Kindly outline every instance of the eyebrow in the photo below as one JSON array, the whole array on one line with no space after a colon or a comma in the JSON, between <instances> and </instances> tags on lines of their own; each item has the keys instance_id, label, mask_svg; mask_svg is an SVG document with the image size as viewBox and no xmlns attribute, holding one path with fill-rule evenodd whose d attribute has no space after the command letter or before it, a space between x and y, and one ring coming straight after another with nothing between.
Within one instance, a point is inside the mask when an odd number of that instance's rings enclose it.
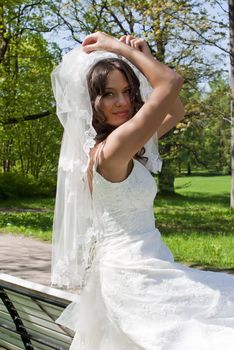
<instances>
[{"instance_id":1,"label":"eyebrow","mask_svg":"<svg viewBox=\"0 0 234 350\"><path fill-rule=\"evenodd\" d=\"M114 87L106 86L105 89L114 90L116 89ZM130 88L130 85L128 85L124 87L123 90Z\"/></svg>"}]
</instances>

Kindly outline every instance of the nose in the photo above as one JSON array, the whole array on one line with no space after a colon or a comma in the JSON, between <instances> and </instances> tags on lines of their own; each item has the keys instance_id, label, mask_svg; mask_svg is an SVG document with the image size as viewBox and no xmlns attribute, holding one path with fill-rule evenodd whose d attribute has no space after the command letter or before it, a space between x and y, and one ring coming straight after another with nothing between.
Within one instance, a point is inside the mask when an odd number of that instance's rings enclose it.
<instances>
[{"instance_id":1,"label":"nose","mask_svg":"<svg viewBox=\"0 0 234 350\"><path fill-rule=\"evenodd\" d=\"M116 96L116 105L118 106L122 106L127 104L127 98L126 94L120 93Z\"/></svg>"}]
</instances>

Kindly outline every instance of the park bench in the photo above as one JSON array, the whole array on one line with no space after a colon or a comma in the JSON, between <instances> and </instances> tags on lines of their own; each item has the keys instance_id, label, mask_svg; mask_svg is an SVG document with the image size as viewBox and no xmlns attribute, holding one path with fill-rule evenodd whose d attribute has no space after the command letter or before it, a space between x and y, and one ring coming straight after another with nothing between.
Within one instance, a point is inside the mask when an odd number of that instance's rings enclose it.
<instances>
[{"instance_id":1,"label":"park bench","mask_svg":"<svg viewBox=\"0 0 234 350\"><path fill-rule=\"evenodd\" d=\"M74 335L72 331L55 323L56 319L67 305L75 299L75 294L70 293L60 290L24 280L5 274L0 274L0 349L17 350L48 350L52 349L59 350L64 350L69 349L71 343Z\"/></svg>"}]
</instances>

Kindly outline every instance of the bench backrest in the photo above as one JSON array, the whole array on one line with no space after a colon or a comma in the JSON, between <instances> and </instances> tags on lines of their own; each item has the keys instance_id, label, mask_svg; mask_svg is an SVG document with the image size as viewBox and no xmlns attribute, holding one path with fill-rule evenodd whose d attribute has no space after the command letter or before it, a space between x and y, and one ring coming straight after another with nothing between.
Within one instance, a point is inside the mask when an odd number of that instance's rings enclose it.
<instances>
[{"instance_id":1,"label":"bench backrest","mask_svg":"<svg viewBox=\"0 0 234 350\"><path fill-rule=\"evenodd\" d=\"M0 348L12 350L68 350L72 341L74 335L72 331L61 326L55 323L56 320L67 305L77 297L73 294L31 282L8 275L0 273Z\"/></svg>"}]
</instances>

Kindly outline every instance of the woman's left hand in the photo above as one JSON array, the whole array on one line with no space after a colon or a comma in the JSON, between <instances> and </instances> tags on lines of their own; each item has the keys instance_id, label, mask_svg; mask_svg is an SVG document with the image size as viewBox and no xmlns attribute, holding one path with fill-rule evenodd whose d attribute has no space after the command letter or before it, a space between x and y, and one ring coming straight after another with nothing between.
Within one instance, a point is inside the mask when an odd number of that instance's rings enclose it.
<instances>
[{"instance_id":1,"label":"woman's left hand","mask_svg":"<svg viewBox=\"0 0 234 350\"><path fill-rule=\"evenodd\" d=\"M90 53L94 51L107 51L114 52L118 49L119 43L119 41L115 38L103 32L96 32L89 35L87 35L82 43L83 49L86 53Z\"/></svg>"},{"instance_id":2,"label":"woman's left hand","mask_svg":"<svg viewBox=\"0 0 234 350\"><path fill-rule=\"evenodd\" d=\"M144 39L133 37L135 36L129 35L125 35L120 37L119 41L126 44L127 45L136 49L141 52L150 57L152 57L152 56L151 52L147 43Z\"/></svg>"}]
</instances>

